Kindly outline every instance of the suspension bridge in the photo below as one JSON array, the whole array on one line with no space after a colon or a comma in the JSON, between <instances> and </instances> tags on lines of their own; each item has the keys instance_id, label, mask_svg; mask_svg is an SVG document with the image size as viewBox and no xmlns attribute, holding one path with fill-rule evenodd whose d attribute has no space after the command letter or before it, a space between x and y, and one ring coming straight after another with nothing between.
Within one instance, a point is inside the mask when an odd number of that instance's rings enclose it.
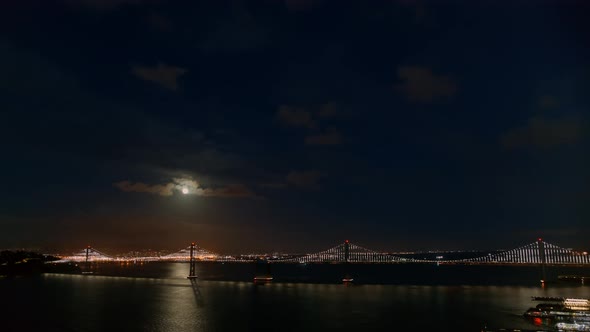
<instances>
[{"instance_id":1,"label":"suspension bridge","mask_svg":"<svg viewBox=\"0 0 590 332\"><path fill-rule=\"evenodd\" d=\"M422 259L393 254L374 251L347 241L326 250L312 254L283 256L275 258L271 257L261 257L267 261L273 263L324 263L328 264L349 263L370 264L408 263L462 264L467 265L555 265L590 266L590 256L587 252L577 251L567 248L560 247L539 239L537 241L510 250L500 251L473 258L449 259ZM124 261L162 261L189 262L200 261L223 262L251 262L262 259L259 255L243 255L239 256L221 255L202 248L193 243L177 252L168 255L147 257L128 257L108 255L89 246L83 250L72 255L60 257L62 262L101 262Z\"/></svg>"}]
</instances>

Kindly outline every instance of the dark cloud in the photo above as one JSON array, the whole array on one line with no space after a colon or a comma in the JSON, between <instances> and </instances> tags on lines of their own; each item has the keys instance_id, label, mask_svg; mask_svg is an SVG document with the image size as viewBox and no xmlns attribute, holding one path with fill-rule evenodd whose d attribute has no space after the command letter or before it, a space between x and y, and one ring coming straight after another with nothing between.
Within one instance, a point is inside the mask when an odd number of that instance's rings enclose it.
<instances>
[{"instance_id":1,"label":"dark cloud","mask_svg":"<svg viewBox=\"0 0 590 332\"><path fill-rule=\"evenodd\" d=\"M277 113L277 118L283 123L290 126L297 127L301 127L312 128L316 125L312 117L311 112L306 110L302 108L284 105L281 105Z\"/></svg>"},{"instance_id":2,"label":"dark cloud","mask_svg":"<svg viewBox=\"0 0 590 332\"><path fill-rule=\"evenodd\" d=\"M505 147L510 148L534 147L539 148L553 148L558 146L576 143L582 136L583 132L583 128L581 120L575 117L561 118L555 118L551 119L540 116L536 116L529 119L528 123L522 127L512 129L501 136L501 142Z\"/></svg>"},{"instance_id":3,"label":"dark cloud","mask_svg":"<svg viewBox=\"0 0 590 332\"><path fill-rule=\"evenodd\" d=\"M224 187L214 188L208 188L203 190L203 196L215 197L238 198L255 198L259 199L263 197L257 195L252 191L245 186L241 184L231 184L233 185L228 185Z\"/></svg>"},{"instance_id":4,"label":"dark cloud","mask_svg":"<svg viewBox=\"0 0 590 332\"><path fill-rule=\"evenodd\" d=\"M305 143L309 145L337 145L341 143L342 139L341 134L337 130L332 128L325 133L313 135L310 135L305 138Z\"/></svg>"},{"instance_id":5,"label":"dark cloud","mask_svg":"<svg viewBox=\"0 0 590 332\"><path fill-rule=\"evenodd\" d=\"M279 107L279 109L276 115L280 122L293 127L301 127L309 129L317 128L321 120L322 122L329 118L332 118L338 115L335 103L331 102L308 108L284 105ZM336 145L342 143L342 136L335 128L329 128L326 132L320 133L309 133L304 140L306 145Z\"/></svg>"},{"instance_id":6,"label":"dark cloud","mask_svg":"<svg viewBox=\"0 0 590 332\"><path fill-rule=\"evenodd\" d=\"M317 186L321 176L320 172L311 170L312 171L292 171L288 174L286 179L288 183L297 187L304 187L309 188Z\"/></svg>"},{"instance_id":7,"label":"dark cloud","mask_svg":"<svg viewBox=\"0 0 590 332\"><path fill-rule=\"evenodd\" d=\"M303 107L287 105L281 105L277 113L277 118L283 123L291 126L298 127L314 128L317 126L317 122L323 118L335 118L338 114L336 103L332 102L328 102L318 106L308 107Z\"/></svg>"},{"instance_id":8,"label":"dark cloud","mask_svg":"<svg viewBox=\"0 0 590 332\"><path fill-rule=\"evenodd\" d=\"M186 73L188 71L185 69L180 67L170 66L164 64L160 64L156 67L151 67L133 66L132 72L138 77L144 80L156 83L168 89L172 90L176 90L178 87L178 78Z\"/></svg>"},{"instance_id":9,"label":"dark cloud","mask_svg":"<svg viewBox=\"0 0 590 332\"><path fill-rule=\"evenodd\" d=\"M112 185L125 192L133 192L155 194L163 196L171 196L175 193L187 195L193 195L211 197L236 198L262 198L242 184L231 184L223 186L203 188L198 182L190 178L174 178L170 183L150 185L145 183L139 182L134 183L126 180L115 183Z\"/></svg>"},{"instance_id":10,"label":"dark cloud","mask_svg":"<svg viewBox=\"0 0 590 332\"><path fill-rule=\"evenodd\" d=\"M169 196L173 195L173 189L175 189L175 184L171 183L154 185L150 185L145 183L139 182L134 183L127 181L122 181L112 184L117 188L125 192L135 192L144 193L157 194L163 196Z\"/></svg>"},{"instance_id":11,"label":"dark cloud","mask_svg":"<svg viewBox=\"0 0 590 332\"><path fill-rule=\"evenodd\" d=\"M403 66L398 69L398 78L404 82L396 86L396 89L404 94L410 102L423 103L430 103L442 99L447 99L454 96L457 91L456 83L450 77L435 75L429 68L414 66Z\"/></svg>"}]
</instances>

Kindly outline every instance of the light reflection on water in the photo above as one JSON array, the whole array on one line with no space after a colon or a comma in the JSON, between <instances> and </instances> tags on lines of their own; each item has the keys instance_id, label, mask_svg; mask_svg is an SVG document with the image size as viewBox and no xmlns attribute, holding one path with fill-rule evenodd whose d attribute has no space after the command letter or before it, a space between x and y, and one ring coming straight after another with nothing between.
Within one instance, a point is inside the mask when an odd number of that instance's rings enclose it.
<instances>
[{"instance_id":1,"label":"light reflection on water","mask_svg":"<svg viewBox=\"0 0 590 332\"><path fill-rule=\"evenodd\" d=\"M101 331L110 330L133 331L320 331L335 329L343 331L424 331L428 330L479 331L484 324L491 327L530 328L535 327L521 316L524 311L535 304L531 300L531 296L553 296L590 297L590 287L569 287L549 288L513 286L367 285L349 286L333 284L276 283L256 287L252 282L185 280L186 264L171 264L165 267L169 278L139 278L46 274L40 277L0 280L0 293L10 306L6 306L4 321L13 326L9 331L41 330L46 331ZM38 319L30 319L32 313Z\"/></svg>"}]
</instances>

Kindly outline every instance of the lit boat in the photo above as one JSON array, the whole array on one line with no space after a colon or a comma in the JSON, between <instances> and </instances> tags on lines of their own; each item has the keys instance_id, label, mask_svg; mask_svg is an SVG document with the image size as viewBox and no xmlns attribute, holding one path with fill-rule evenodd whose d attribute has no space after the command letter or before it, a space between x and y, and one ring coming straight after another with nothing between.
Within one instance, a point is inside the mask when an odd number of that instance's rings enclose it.
<instances>
[{"instance_id":1,"label":"lit boat","mask_svg":"<svg viewBox=\"0 0 590 332\"><path fill-rule=\"evenodd\" d=\"M565 298L563 302L564 307L571 310L590 310L590 300L586 299L569 298Z\"/></svg>"},{"instance_id":2,"label":"lit boat","mask_svg":"<svg viewBox=\"0 0 590 332\"><path fill-rule=\"evenodd\" d=\"M268 283L272 282L273 278L274 277L266 276L256 276L258 277L254 277L254 283L259 283L261 284Z\"/></svg>"},{"instance_id":3,"label":"lit boat","mask_svg":"<svg viewBox=\"0 0 590 332\"><path fill-rule=\"evenodd\" d=\"M590 331L590 325L588 324L574 323L570 323L560 322L555 325L556 328L560 331L574 331L581 332Z\"/></svg>"},{"instance_id":4,"label":"lit boat","mask_svg":"<svg viewBox=\"0 0 590 332\"><path fill-rule=\"evenodd\" d=\"M586 299L572 298L544 297L533 297L533 300L551 302L553 303L542 303L533 308L528 309L524 314L525 317L536 318L574 319L579 320L586 321L590 320L590 300Z\"/></svg>"}]
</instances>

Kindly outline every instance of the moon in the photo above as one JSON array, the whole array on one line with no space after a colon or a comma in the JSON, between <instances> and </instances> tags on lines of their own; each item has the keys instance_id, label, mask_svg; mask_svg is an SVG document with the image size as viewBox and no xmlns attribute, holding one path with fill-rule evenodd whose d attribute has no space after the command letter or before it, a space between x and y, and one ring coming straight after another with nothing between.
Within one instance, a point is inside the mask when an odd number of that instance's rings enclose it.
<instances>
[{"instance_id":1,"label":"moon","mask_svg":"<svg viewBox=\"0 0 590 332\"><path fill-rule=\"evenodd\" d=\"M187 188L183 188L182 187L181 192L186 195L187 194L189 193L189 189Z\"/></svg>"}]
</instances>

